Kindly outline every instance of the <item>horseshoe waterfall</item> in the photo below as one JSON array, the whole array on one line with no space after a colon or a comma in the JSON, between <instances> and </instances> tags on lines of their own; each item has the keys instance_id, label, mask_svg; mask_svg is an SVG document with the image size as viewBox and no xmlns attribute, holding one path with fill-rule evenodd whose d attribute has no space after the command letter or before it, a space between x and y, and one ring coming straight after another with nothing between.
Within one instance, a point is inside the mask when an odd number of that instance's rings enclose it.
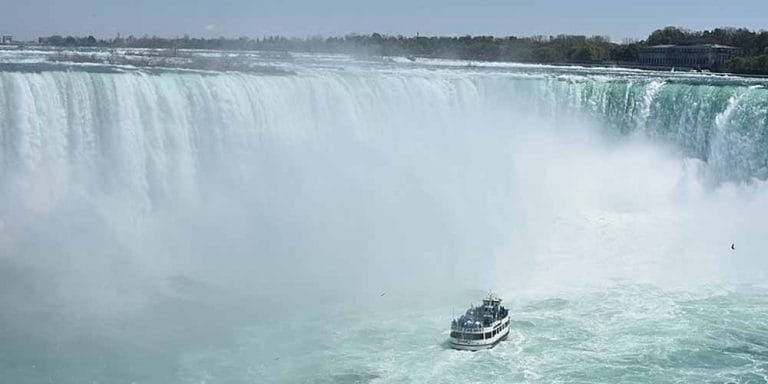
<instances>
[{"instance_id":1,"label":"horseshoe waterfall","mask_svg":"<svg viewBox=\"0 0 768 384\"><path fill-rule=\"evenodd\" d=\"M49 62L47 51L8 51L0 58L0 367L5 381L17 383L233 383L698 382L764 383L768 378L768 183L768 81L703 74L427 60L376 60L327 55L249 55L257 70L237 72ZM509 338L491 350L464 354L446 347L452 311L459 311L491 289L503 295L511 320Z\"/></svg>"}]
</instances>

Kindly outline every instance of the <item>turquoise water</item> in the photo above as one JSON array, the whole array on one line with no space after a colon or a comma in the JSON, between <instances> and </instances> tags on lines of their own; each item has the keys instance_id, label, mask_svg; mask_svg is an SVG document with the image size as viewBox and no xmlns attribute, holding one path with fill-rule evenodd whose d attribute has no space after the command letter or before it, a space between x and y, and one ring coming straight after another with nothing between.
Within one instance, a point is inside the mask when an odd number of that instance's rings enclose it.
<instances>
[{"instance_id":1,"label":"turquoise water","mask_svg":"<svg viewBox=\"0 0 768 384\"><path fill-rule=\"evenodd\" d=\"M634 382L763 382L766 368L765 297L759 294L734 295L722 292L703 297L667 294L651 287L627 286L612 290L580 296L570 300L556 297L540 300L525 300L512 305L515 314L514 327L510 337L493 349L474 353L454 351L446 347L445 316L438 307L381 310L381 306L392 306L397 299L359 308L329 308L328 312L342 329L336 331L316 324L317 317L308 316L308 324L286 324L270 331L267 327L251 326L238 335L242 345L231 349L213 349L187 356L183 376L191 381L327 382L331 383L384 382ZM298 328L304 330L303 336L289 341L286 345L265 345L262 340L275 339ZM397 319L407 319L406 325Z\"/></svg>"},{"instance_id":2,"label":"turquoise water","mask_svg":"<svg viewBox=\"0 0 768 384\"><path fill-rule=\"evenodd\" d=\"M275 69L261 74L47 62L48 51L0 51L0 381L18 383L465 383L469 382L594 383L765 383L768 367L766 301L768 186L768 83L761 79L601 68L577 68L416 60L362 60L341 56L248 54L249 61ZM446 345L450 320L493 288L513 314L510 338L493 349L474 353L450 350ZM152 55L151 51L119 52L129 56ZM216 58L218 52L189 52Z\"/></svg>"}]
</instances>

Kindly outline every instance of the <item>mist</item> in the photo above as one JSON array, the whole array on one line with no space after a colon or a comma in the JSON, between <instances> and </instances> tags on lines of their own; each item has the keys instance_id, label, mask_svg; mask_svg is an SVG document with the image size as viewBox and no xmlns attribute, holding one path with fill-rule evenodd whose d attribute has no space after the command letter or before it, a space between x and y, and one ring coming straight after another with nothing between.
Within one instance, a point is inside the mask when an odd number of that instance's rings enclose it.
<instances>
[{"instance_id":1,"label":"mist","mask_svg":"<svg viewBox=\"0 0 768 384\"><path fill-rule=\"evenodd\" d=\"M1 99L0 243L2 327L16 354L7 368L18 373L40 363L60 375L89 366L100 353L115 357L113 363L98 364L91 377L142 378L117 362L133 358L139 371L156 369L173 378L181 351L228 343L236 331L276 311L294 316L303 311L326 315L342 304L368 305L384 295L408 302L415 296L444 309L456 303L452 298L493 289L520 301L564 297L635 284L688 292L760 286L765 279L768 230L757 223L768 214L768 188L751 163L729 162L731 155L711 156L716 166L691 155L691 147L639 129L628 135L615 135L611 111L592 106L600 97L580 105L584 84L479 72L383 69L351 66L344 69L307 68L300 75L262 76L248 74L142 73L105 74L84 72L0 73ZM647 83L627 85L649 87L637 95L637 121L649 122L657 111L643 97L658 92ZM714 111L708 119L714 124L728 124L733 117ZM64 356L66 350L85 345L77 356Z\"/></svg>"}]
</instances>

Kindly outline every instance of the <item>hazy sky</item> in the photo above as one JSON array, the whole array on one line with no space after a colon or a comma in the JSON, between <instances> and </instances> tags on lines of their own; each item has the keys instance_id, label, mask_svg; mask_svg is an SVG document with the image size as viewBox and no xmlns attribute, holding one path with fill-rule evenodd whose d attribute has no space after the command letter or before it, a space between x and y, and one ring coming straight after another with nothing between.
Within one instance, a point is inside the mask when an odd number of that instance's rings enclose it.
<instances>
[{"instance_id":1,"label":"hazy sky","mask_svg":"<svg viewBox=\"0 0 768 384\"><path fill-rule=\"evenodd\" d=\"M378 1L330 0L78 0L0 0L0 33L9 33L20 39L33 39L39 36L55 34L92 35L99 37L111 37L120 34L172 36L259 36L275 34L298 36L317 35L341 35L349 33L369 33L443 35L482 34L505 35L595 34L608 35L617 41L627 37L642 38L658 27L674 25L697 29L721 26L741 26L757 29L768 28L768 0L651 0L629 1L585 0L576 1L532 0L382 0Z\"/></svg>"}]
</instances>

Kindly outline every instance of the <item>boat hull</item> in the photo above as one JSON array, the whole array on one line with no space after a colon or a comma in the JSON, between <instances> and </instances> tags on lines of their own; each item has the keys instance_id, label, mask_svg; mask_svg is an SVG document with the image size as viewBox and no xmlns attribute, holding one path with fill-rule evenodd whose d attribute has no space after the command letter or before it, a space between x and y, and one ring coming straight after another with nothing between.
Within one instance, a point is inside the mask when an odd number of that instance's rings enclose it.
<instances>
[{"instance_id":1,"label":"boat hull","mask_svg":"<svg viewBox=\"0 0 768 384\"><path fill-rule=\"evenodd\" d=\"M483 339L476 339L464 338L450 337L449 342L451 348L459 350L465 350L474 351L493 348L495 346L501 341L507 338L509 331L509 316L501 321L501 324L503 328L500 332L492 337ZM492 328L482 330L485 332Z\"/></svg>"},{"instance_id":2,"label":"boat hull","mask_svg":"<svg viewBox=\"0 0 768 384\"><path fill-rule=\"evenodd\" d=\"M493 348L508 337L509 331L508 328L503 334L497 335L498 337L493 341L486 340L484 341L478 341L458 340L451 337L450 344L451 348L458 350L476 351Z\"/></svg>"}]
</instances>

